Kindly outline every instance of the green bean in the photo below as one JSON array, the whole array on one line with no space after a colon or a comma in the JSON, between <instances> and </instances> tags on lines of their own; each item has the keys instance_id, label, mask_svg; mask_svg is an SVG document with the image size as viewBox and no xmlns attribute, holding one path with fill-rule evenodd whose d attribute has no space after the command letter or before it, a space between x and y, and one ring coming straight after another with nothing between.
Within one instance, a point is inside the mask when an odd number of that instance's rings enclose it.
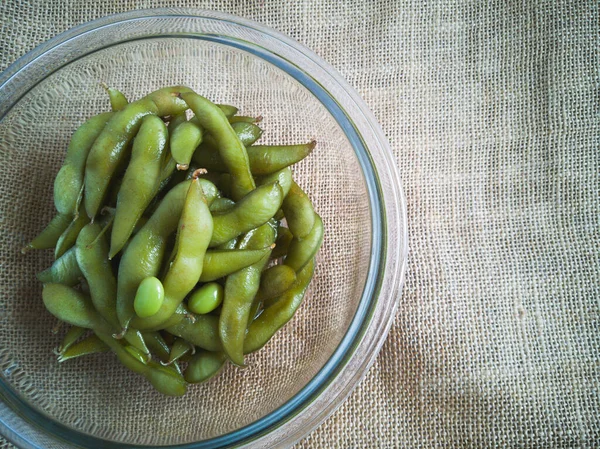
<instances>
[{"instance_id":1,"label":"green bean","mask_svg":"<svg viewBox=\"0 0 600 449\"><path fill-rule=\"evenodd\" d=\"M125 108L129 103L127 99L123 93L118 90L114 88L108 87L105 83L101 83L101 87L103 87L108 94L111 107L112 111L115 112L119 111Z\"/></svg>"},{"instance_id":2,"label":"green bean","mask_svg":"<svg viewBox=\"0 0 600 449\"><path fill-rule=\"evenodd\" d=\"M255 188L255 184L250 172L248 162L248 157L245 146L241 142L232 128L223 112L211 102L205 98L192 92L185 92L180 95L193 111L201 126L211 133L217 143L221 157L223 161L232 175L232 199L239 200Z\"/></svg>"},{"instance_id":3,"label":"green bean","mask_svg":"<svg viewBox=\"0 0 600 449\"><path fill-rule=\"evenodd\" d=\"M213 231L213 222L200 180L195 179L191 181L186 197L178 227L175 257L163 281L165 298L159 311L150 317L144 318L137 317L133 319L133 326L139 329L151 329L163 323L172 315L188 293L192 290L199 280L202 273L204 257Z\"/></svg>"},{"instance_id":4,"label":"green bean","mask_svg":"<svg viewBox=\"0 0 600 449\"><path fill-rule=\"evenodd\" d=\"M312 141L306 144L277 146L263 145L255 145L247 147L248 162L251 173L255 176L262 176L271 174L296 163L308 156L316 145L316 141ZM229 168L223 159L221 154L208 146L200 149L195 154L194 160L201 166L209 170L221 171L222 172L227 171L235 175Z\"/></svg>"},{"instance_id":5,"label":"green bean","mask_svg":"<svg viewBox=\"0 0 600 449\"><path fill-rule=\"evenodd\" d=\"M221 352L198 351L191 359L185 371L184 376L185 380L189 383L200 383L208 380L220 372L227 359L225 355Z\"/></svg>"},{"instance_id":6,"label":"green bean","mask_svg":"<svg viewBox=\"0 0 600 449\"><path fill-rule=\"evenodd\" d=\"M160 280L155 277L147 277L139 284L134 301L134 309L137 315L138 316L143 318L151 316L158 312L164 300L164 289Z\"/></svg>"},{"instance_id":7,"label":"green bean","mask_svg":"<svg viewBox=\"0 0 600 449\"><path fill-rule=\"evenodd\" d=\"M223 288L220 284L213 282L204 285L192 292L192 293L188 301L188 307L190 311L196 314L207 314L219 307L223 300Z\"/></svg>"},{"instance_id":8,"label":"green bean","mask_svg":"<svg viewBox=\"0 0 600 449\"><path fill-rule=\"evenodd\" d=\"M258 296L264 301L281 296L284 292L294 284L296 280L296 273L294 269L286 265L276 265L262 272Z\"/></svg>"},{"instance_id":9,"label":"green bean","mask_svg":"<svg viewBox=\"0 0 600 449\"><path fill-rule=\"evenodd\" d=\"M187 121L180 124L174 130L170 137L170 146L171 154L177 165L177 170L187 170L191 161L192 155L202 140L203 134L201 127L191 122L187 122Z\"/></svg>"},{"instance_id":10,"label":"green bean","mask_svg":"<svg viewBox=\"0 0 600 449\"><path fill-rule=\"evenodd\" d=\"M202 274L200 277L200 282L209 282L227 276L251 265L262 259L265 255L270 254L270 247L265 248L249 250L244 249L224 250L215 250L207 251L204 260L204 265Z\"/></svg>"},{"instance_id":11,"label":"green bean","mask_svg":"<svg viewBox=\"0 0 600 449\"><path fill-rule=\"evenodd\" d=\"M123 253L119 266L117 296L117 312L120 323L123 328L127 328L135 314L133 302L139 285L146 277L156 276L159 272L168 237L175 231L183 208L187 192L191 182L184 182L171 189L160 203L146 224L133 238Z\"/></svg>"},{"instance_id":12,"label":"green bean","mask_svg":"<svg viewBox=\"0 0 600 449\"><path fill-rule=\"evenodd\" d=\"M102 317L116 329L120 328L116 312L116 301L117 283L112 271L108 258L108 244L103 235L98 238L102 230L100 224L95 223L86 225L81 231L77 239L76 248L76 254L77 262L88 284L93 305Z\"/></svg>"},{"instance_id":13,"label":"green bean","mask_svg":"<svg viewBox=\"0 0 600 449\"><path fill-rule=\"evenodd\" d=\"M255 178L257 186L259 186L271 183L278 181L281 187L283 192L283 196L286 197L291 188L292 182L293 182L291 169L288 167L286 167L272 174L260 177Z\"/></svg>"},{"instance_id":14,"label":"green bean","mask_svg":"<svg viewBox=\"0 0 600 449\"><path fill-rule=\"evenodd\" d=\"M176 361L180 359L189 353L194 354L195 352L195 347L190 343L180 338L177 338L170 351L168 360L166 364L171 364Z\"/></svg>"},{"instance_id":15,"label":"green bean","mask_svg":"<svg viewBox=\"0 0 600 449\"><path fill-rule=\"evenodd\" d=\"M91 335L69 347L60 354L58 358L58 362L61 363L71 359L93 354L106 352L110 350L108 346L94 334Z\"/></svg>"},{"instance_id":16,"label":"green bean","mask_svg":"<svg viewBox=\"0 0 600 449\"><path fill-rule=\"evenodd\" d=\"M294 236L298 238L305 238L314 226L315 218L315 213L311 201L301 188L293 181L288 194L283 201L282 207L289 229Z\"/></svg>"},{"instance_id":17,"label":"green bean","mask_svg":"<svg viewBox=\"0 0 600 449\"><path fill-rule=\"evenodd\" d=\"M80 278L83 276L76 260L75 248L73 247L65 252L62 256L55 260L51 266L45 270L37 274L37 278L43 283L59 283L71 286L77 285L80 281Z\"/></svg>"},{"instance_id":18,"label":"green bean","mask_svg":"<svg viewBox=\"0 0 600 449\"><path fill-rule=\"evenodd\" d=\"M246 354L256 351L265 345L277 331L291 319L300 305L303 299L313 274L314 268L314 261L310 261L298 274L296 283L289 289L272 305L264 309L263 311L250 326L244 342L244 351Z\"/></svg>"},{"instance_id":19,"label":"green bean","mask_svg":"<svg viewBox=\"0 0 600 449\"><path fill-rule=\"evenodd\" d=\"M219 337L218 329L219 317L209 314L204 315L195 315L191 317L184 316L179 322L173 325L166 327L167 332L182 338L198 347L211 351L222 351L222 346Z\"/></svg>"},{"instance_id":20,"label":"green bean","mask_svg":"<svg viewBox=\"0 0 600 449\"><path fill-rule=\"evenodd\" d=\"M142 123L134 141L131 158L119 191L115 217L112 229L109 258L113 258L128 240L137 222L151 201L160 183L161 164L167 141L167 128L163 121L155 116L147 116L142 119Z\"/></svg>"},{"instance_id":21,"label":"green bean","mask_svg":"<svg viewBox=\"0 0 600 449\"><path fill-rule=\"evenodd\" d=\"M43 301L45 306L50 313L60 320L75 326L89 329L93 329L98 323L98 315L90 299L80 292L70 287L60 284L44 284L42 295Z\"/></svg>"},{"instance_id":22,"label":"green bean","mask_svg":"<svg viewBox=\"0 0 600 449\"><path fill-rule=\"evenodd\" d=\"M83 185L85 166L89 152L94 142L106 124L113 115L112 113L104 113L93 117L82 124L74 133L68 146L65 160L54 181L54 204L59 213L73 216L76 212Z\"/></svg>"},{"instance_id":23,"label":"green bean","mask_svg":"<svg viewBox=\"0 0 600 449\"><path fill-rule=\"evenodd\" d=\"M241 200L230 210L222 214L214 216L214 228L210 246L216 246L222 244L245 232L247 232L265 223L272 218L282 204L283 198L283 192L277 181L273 183L260 186L246 196Z\"/></svg>"},{"instance_id":24,"label":"green bean","mask_svg":"<svg viewBox=\"0 0 600 449\"><path fill-rule=\"evenodd\" d=\"M129 142L137 132L144 116L151 114L162 116L176 114L188 108L185 102L178 98L178 94L189 89L179 86L158 90L139 100L129 104L122 110L113 115L91 147L86 163L84 183L85 187L84 203L87 214L92 220L99 210L107 191L108 186L118 165L125 156Z\"/></svg>"},{"instance_id":25,"label":"green bean","mask_svg":"<svg viewBox=\"0 0 600 449\"><path fill-rule=\"evenodd\" d=\"M321 218L315 213L315 222L313 228L305 238L301 239L294 237L289 246L287 255L284 260L284 264L290 267L297 272L313 258L323 242L323 224Z\"/></svg>"},{"instance_id":26,"label":"green bean","mask_svg":"<svg viewBox=\"0 0 600 449\"><path fill-rule=\"evenodd\" d=\"M276 246L271 255L272 259L277 259L286 255L288 251L289 246L294 236L292 234L287 227L278 226L277 235Z\"/></svg>"},{"instance_id":27,"label":"green bean","mask_svg":"<svg viewBox=\"0 0 600 449\"><path fill-rule=\"evenodd\" d=\"M55 247L56 244L63 233L68 227L72 221L72 217L73 216L59 213L54 217L41 233L37 235L34 239L23 248L20 252L24 253L31 249L47 249Z\"/></svg>"},{"instance_id":28,"label":"green bean","mask_svg":"<svg viewBox=\"0 0 600 449\"><path fill-rule=\"evenodd\" d=\"M76 326L71 326L63 338L61 343L58 348L58 352L61 353L65 351L74 344L75 344L78 339L84 335L87 331L87 329Z\"/></svg>"},{"instance_id":29,"label":"green bean","mask_svg":"<svg viewBox=\"0 0 600 449\"><path fill-rule=\"evenodd\" d=\"M268 251L261 260L227 277L224 290L224 298L219 323L219 334L224 352L233 363L239 366L244 366L243 348L247 325L252 304L259 288L261 272L269 261L270 250ZM240 242L239 246L250 250L270 245L275 241L275 230L271 223L266 223L247 234Z\"/></svg>"},{"instance_id":30,"label":"green bean","mask_svg":"<svg viewBox=\"0 0 600 449\"><path fill-rule=\"evenodd\" d=\"M84 212L82 207L80 209L80 213L71 222L65 231L61 235L56 244L55 251L55 259L59 258L69 249L74 246L80 232L90 221Z\"/></svg>"}]
</instances>

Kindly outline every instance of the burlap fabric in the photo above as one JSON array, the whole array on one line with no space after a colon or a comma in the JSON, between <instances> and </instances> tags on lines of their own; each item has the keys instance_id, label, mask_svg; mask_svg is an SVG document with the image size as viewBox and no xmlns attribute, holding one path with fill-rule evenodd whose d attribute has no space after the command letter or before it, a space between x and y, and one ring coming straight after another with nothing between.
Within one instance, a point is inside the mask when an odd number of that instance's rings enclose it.
<instances>
[{"instance_id":1,"label":"burlap fabric","mask_svg":"<svg viewBox=\"0 0 600 449\"><path fill-rule=\"evenodd\" d=\"M141 7L186 6L222 10L262 22L306 44L334 66L356 88L374 112L391 142L401 172L408 204L410 251L409 269L398 315L377 362L343 406L297 447L597 447L600 443L599 349L600 206L600 122L598 118L598 8L596 2L417 1L343 2L157 2L22 2L11 0L0 3L2 22L0 64L2 68L39 43L72 26L105 15Z\"/></svg>"}]
</instances>

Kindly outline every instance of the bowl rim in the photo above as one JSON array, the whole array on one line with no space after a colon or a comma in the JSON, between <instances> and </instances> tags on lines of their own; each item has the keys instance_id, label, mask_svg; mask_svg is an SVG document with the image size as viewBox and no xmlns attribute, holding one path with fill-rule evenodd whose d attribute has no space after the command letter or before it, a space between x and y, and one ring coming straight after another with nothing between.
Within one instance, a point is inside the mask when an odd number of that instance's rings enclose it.
<instances>
[{"instance_id":1,"label":"bowl rim","mask_svg":"<svg viewBox=\"0 0 600 449\"><path fill-rule=\"evenodd\" d=\"M10 100L11 82L39 59L61 46L90 33L125 22L161 18L185 17L191 19L216 20L259 33L282 44L292 53L302 57L302 63L286 61L265 48L256 48L257 43L239 41L234 45L225 37L216 35L204 36L206 40L236 47L267 60L295 78L323 103L345 132L355 151L363 169L370 166L374 177L366 180L371 198L372 232L372 251L369 271L360 303L350 326L331 358L303 388L284 404L260 419L240 429L202 442L168 446L178 448L223 447L222 444L257 445L261 447L273 447L291 444L309 433L339 407L372 365L385 340L394 319L404 281L408 254L408 232L406 203L397 166L388 142L374 116L355 90L349 86L336 70L305 46L277 31L254 21L223 12L188 8L157 8L131 11L103 17L74 27L41 44L15 61L0 76L0 121L20 98ZM38 447L34 441L25 441L12 430L14 420L36 433L40 431L37 413L46 418L41 411L30 409L34 414L17 413L0 402L0 432L24 447ZM360 112L361 125L369 127L361 132L348 114L348 104L343 109L332 94L320 84L315 69L320 77L329 77L327 81L346 96L355 113ZM82 433L59 423L52 422L41 428L53 435L64 436L61 426L69 433L84 435L82 441L104 442L104 447L113 447L114 443ZM0 398L11 404L29 405L8 388L4 393L0 390ZM375 156L363 140L364 131L368 131L377 144ZM316 413L306 414L309 405L321 402L321 407ZM383 288L388 292L389 300L384 304L379 296ZM329 95L329 103L325 104L313 89L320 90L326 100ZM278 430L281 438L274 440L272 430ZM390 254L389 242L394 243L395 254ZM324 404L322 394L328 392L329 399ZM131 445L118 443L118 447L135 447ZM69 59L55 71L73 61ZM338 384L344 370L343 385ZM94 48L87 55L103 49ZM396 225L401 232L393 233ZM386 270L390 264L395 270ZM120 43L132 41L124 38ZM373 213L373 206L380 214ZM352 366L352 373L345 369ZM237 433L242 437L232 438ZM339 123L345 117L347 122Z\"/></svg>"}]
</instances>

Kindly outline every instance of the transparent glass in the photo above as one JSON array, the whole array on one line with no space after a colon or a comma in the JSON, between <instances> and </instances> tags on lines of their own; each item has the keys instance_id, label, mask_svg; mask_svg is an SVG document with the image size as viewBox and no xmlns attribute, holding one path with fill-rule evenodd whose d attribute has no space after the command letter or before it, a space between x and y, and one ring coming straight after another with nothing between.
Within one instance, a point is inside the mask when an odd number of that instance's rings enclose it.
<instances>
[{"instance_id":1,"label":"transparent glass","mask_svg":"<svg viewBox=\"0 0 600 449\"><path fill-rule=\"evenodd\" d=\"M194 10L164 9L133 12L109 17L77 27L45 43L9 67L0 77L0 220L2 224L0 268L0 432L21 447L124 447L132 445L191 447L283 447L303 437L337 408L370 367L391 325L402 286L407 252L406 212L399 179L386 139L364 103L330 66L295 41L253 22L220 13ZM52 262L49 252L21 254L20 249L53 216L52 184L72 132L85 118L109 107L100 81L117 88L133 100L161 86L183 84L216 101L239 106L244 115L263 115L264 143L293 143L315 138L319 144L311 156L295 168L295 179L310 195L325 224L325 241L318 257L315 278L299 312L263 350L249 357L245 371L229 365L221 376L205 384L191 387L184 398L162 397L137 376L120 367L110 353L58 364L53 352L66 328L53 335L54 319L44 310L35 274Z\"/></svg>"}]
</instances>

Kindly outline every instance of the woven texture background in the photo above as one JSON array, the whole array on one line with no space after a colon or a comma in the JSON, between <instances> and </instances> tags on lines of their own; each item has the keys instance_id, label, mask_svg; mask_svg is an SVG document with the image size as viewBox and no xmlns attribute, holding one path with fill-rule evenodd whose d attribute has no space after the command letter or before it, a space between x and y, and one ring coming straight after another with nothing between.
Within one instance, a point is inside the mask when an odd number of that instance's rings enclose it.
<instances>
[{"instance_id":1,"label":"woven texture background","mask_svg":"<svg viewBox=\"0 0 600 449\"><path fill-rule=\"evenodd\" d=\"M171 1L7 1L0 3L0 69L36 45L74 25L109 14L142 7L189 6L226 11L264 23L304 43L339 70L373 110L390 141L399 166L408 203L410 251L409 267L396 321L374 367L342 407L297 447L597 447L600 443L600 199L600 131L598 85L599 62L598 13L597 2L511 1L299 1L295 2Z\"/></svg>"}]
</instances>

